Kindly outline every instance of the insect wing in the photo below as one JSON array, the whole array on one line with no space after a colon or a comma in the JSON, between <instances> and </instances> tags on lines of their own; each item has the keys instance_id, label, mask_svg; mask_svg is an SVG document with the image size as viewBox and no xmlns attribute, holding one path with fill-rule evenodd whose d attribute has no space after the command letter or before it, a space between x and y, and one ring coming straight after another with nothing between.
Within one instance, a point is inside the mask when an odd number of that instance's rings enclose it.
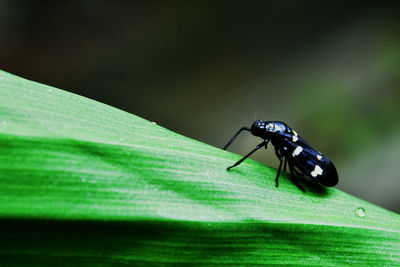
<instances>
[{"instance_id":1,"label":"insect wing","mask_svg":"<svg viewBox=\"0 0 400 267\"><path fill-rule=\"evenodd\" d=\"M333 186L337 184L338 180L338 175L335 167L331 161L320 153L314 149L309 145L300 137L296 135L295 138L289 134L281 142L285 144L281 144L288 148L287 149L285 156L294 163L294 164L301 172L317 182L319 182L325 186Z\"/></svg>"}]
</instances>

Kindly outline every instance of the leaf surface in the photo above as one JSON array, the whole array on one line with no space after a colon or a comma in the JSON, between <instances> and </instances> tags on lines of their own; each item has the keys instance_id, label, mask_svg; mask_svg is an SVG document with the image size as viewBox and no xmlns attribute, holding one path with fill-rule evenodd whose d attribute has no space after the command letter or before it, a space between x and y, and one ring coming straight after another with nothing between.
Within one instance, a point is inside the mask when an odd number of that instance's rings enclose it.
<instances>
[{"instance_id":1,"label":"leaf surface","mask_svg":"<svg viewBox=\"0 0 400 267\"><path fill-rule=\"evenodd\" d=\"M359 265L400 265L400 220L399 215L356 198L334 188L325 188L303 180L307 193L303 193L292 184L285 173L281 176L279 189L274 186L276 170L249 159L227 173L226 168L242 157L183 136L141 118L98 102L48 86L26 80L0 70L0 213L2 229L0 252L4 261L15 264L39 265L70 264L126 264L153 263L174 264L178 263L231 264Z\"/></svg>"}]
</instances>

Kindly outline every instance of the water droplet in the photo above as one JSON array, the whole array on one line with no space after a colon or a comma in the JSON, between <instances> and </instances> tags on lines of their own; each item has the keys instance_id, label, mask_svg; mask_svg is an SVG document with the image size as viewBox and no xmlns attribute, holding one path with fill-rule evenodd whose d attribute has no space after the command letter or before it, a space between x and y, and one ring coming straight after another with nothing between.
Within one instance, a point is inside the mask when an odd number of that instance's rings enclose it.
<instances>
[{"instance_id":1,"label":"water droplet","mask_svg":"<svg viewBox=\"0 0 400 267\"><path fill-rule=\"evenodd\" d=\"M3 125L6 125L7 122L4 120L2 122Z\"/></svg>"},{"instance_id":2,"label":"water droplet","mask_svg":"<svg viewBox=\"0 0 400 267\"><path fill-rule=\"evenodd\" d=\"M153 121L152 123L157 125L157 123Z\"/></svg>"},{"instance_id":3,"label":"water droplet","mask_svg":"<svg viewBox=\"0 0 400 267\"><path fill-rule=\"evenodd\" d=\"M52 92L52 89L48 89L48 92Z\"/></svg>"},{"instance_id":4,"label":"water droplet","mask_svg":"<svg viewBox=\"0 0 400 267\"><path fill-rule=\"evenodd\" d=\"M125 139L122 137L120 137L120 141L124 141Z\"/></svg>"},{"instance_id":5,"label":"water droplet","mask_svg":"<svg viewBox=\"0 0 400 267\"><path fill-rule=\"evenodd\" d=\"M364 217L368 214L366 214L366 210L364 208L360 207L358 209L357 207L356 214L360 217Z\"/></svg>"}]
</instances>

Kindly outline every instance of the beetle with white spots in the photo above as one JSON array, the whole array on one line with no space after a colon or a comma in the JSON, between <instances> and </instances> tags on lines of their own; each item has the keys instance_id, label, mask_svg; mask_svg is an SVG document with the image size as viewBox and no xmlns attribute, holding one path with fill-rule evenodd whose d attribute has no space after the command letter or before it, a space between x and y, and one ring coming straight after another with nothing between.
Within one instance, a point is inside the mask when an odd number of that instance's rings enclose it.
<instances>
[{"instance_id":1,"label":"beetle with white spots","mask_svg":"<svg viewBox=\"0 0 400 267\"><path fill-rule=\"evenodd\" d=\"M305 189L300 184L296 176L306 176L323 185L329 187L336 185L338 182L338 175L335 167L331 161L313 148L307 143L293 130L283 122L275 121L261 121L259 120L254 122L250 128L246 127L242 127L227 144L224 148L225 149L231 144L242 131L249 131L255 136L262 138L263 142L258 145L249 153L233 165L227 168L227 170L237 166L253 153L263 147L267 148L268 143L271 142L274 146L276 155L280 162L275 180L276 188L279 184L278 181L282 167L286 172L286 164L289 168L291 181L304 193Z\"/></svg>"}]
</instances>

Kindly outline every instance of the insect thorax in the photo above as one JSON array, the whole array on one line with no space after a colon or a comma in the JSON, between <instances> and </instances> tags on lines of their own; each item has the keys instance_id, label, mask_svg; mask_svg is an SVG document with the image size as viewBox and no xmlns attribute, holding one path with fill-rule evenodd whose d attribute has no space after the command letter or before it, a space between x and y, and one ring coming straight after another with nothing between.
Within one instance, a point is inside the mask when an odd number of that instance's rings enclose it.
<instances>
[{"instance_id":1,"label":"insect thorax","mask_svg":"<svg viewBox=\"0 0 400 267\"><path fill-rule=\"evenodd\" d=\"M291 129L285 124L285 123L277 121L263 121L259 120L254 122L251 127L251 132L252 134L261 138L265 140L267 139L271 139L275 136L280 133L283 133Z\"/></svg>"}]
</instances>

